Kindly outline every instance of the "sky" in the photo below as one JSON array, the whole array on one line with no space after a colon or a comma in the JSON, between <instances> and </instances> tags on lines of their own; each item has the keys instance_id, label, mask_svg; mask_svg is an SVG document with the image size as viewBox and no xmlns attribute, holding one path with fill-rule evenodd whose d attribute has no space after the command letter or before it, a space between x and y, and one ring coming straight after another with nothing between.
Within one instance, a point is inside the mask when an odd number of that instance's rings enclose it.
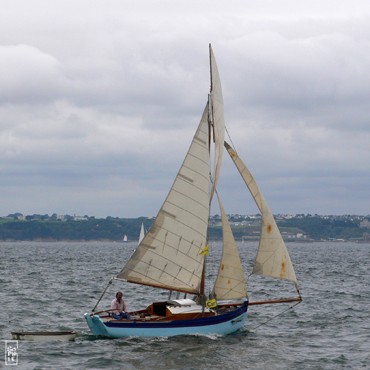
<instances>
[{"instance_id":1,"label":"sky","mask_svg":"<svg viewBox=\"0 0 370 370\"><path fill-rule=\"evenodd\" d=\"M209 67L208 44L212 44L223 88L226 126L236 150L252 172L273 213L338 215L343 214L370 215L370 2L366 0L349 1L243 0L228 1L162 0L107 0L103 1L83 0L2 0L0 23L0 217L17 212L25 214L59 214L124 217L155 216L166 196L185 155L200 120L209 92ZM227 213L254 214L257 210L229 158L225 154L219 190Z\"/></svg>"}]
</instances>

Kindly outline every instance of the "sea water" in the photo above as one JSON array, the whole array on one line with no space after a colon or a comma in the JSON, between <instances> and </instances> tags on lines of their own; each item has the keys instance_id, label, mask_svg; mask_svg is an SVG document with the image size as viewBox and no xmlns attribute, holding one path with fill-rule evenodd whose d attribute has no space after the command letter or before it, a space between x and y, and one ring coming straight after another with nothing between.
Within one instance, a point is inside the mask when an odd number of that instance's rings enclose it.
<instances>
[{"instance_id":1,"label":"sea water","mask_svg":"<svg viewBox=\"0 0 370 370\"><path fill-rule=\"evenodd\" d=\"M18 369L234 369L370 369L370 244L328 242L312 243L287 243L295 267L304 302L292 308L293 304L280 304L265 306L250 306L245 329L226 337L210 336L183 336L167 338L134 338L108 339L96 338L89 332L83 317L84 312L90 312L110 280L122 267L124 263L136 247L136 243L90 242L59 242L55 243L37 242L0 242L0 337L4 342L11 339L11 331L63 330L72 329L79 331L79 335L75 341L33 342L19 341L17 351ZM107 308L116 291L123 290L126 301L131 309L143 308L153 300L168 299L167 292L158 291L145 287L114 282L97 308ZM297 295L293 286L251 275L248 280L251 301ZM241 255L248 277L256 250L256 243L239 243ZM213 279L217 271L217 258L219 254L219 243L213 243L208 261L207 276ZM0 357L0 369L5 367L5 345L4 356Z\"/></svg>"}]
</instances>

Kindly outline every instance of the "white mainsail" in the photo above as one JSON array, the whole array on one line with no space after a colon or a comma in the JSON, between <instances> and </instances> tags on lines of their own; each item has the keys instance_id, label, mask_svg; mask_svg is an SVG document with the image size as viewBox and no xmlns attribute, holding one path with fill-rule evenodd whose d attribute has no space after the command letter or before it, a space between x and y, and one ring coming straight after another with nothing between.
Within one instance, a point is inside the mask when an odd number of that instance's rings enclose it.
<instances>
[{"instance_id":1,"label":"white mainsail","mask_svg":"<svg viewBox=\"0 0 370 370\"><path fill-rule=\"evenodd\" d=\"M239 299L246 298L247 294L245 277L238 249L229 223L218 193L216 192L220 208L223 234L223 251L217 278L214 286L213 293L218 300Z\"/></svg>"},{"instance_id":2,"label":"white mainsail","mask_svg":"<svg viewBox=\"0 0 370 370\"><path fill-rule=\"evenodd\" d=\"M262 215L262 223L260 240L256 259L253 271L254 274L269 276L293 281L298 290L298 284L293 266L288 252L282 237L271 212L251 173L230 145L225 140L225 147L230 155L241 175Z\"/></svg>"},{"instance_id":3,"label":"white mainsail","mask_svg":"<svg viewBox=\"0 0 370 370\"><path fill-rule=\"evenodd\" d=\"M215 144L215 158L213 180L213 187L211 193L211 199L212 199L220 174L222 162L224 147L223 149L225 132L224 111L223 95L222 92L221 83L218 70L213 51L210 44L209 48L210 56L210 64L211 86L209 97L209 116L210 124L213 125L213 136Z\"/></svg>"},{"instance_id":4,"label":"white mainsail","mask_svg":"<svg viewBox=\"0 0 370 370\"><path fill-rule=\"evenodd\" d=\"M184 161L178 173L170 191L151 228L145 236L128 262L117 276L118 279L124 279L131 282L158 287L166 289L194 293L199 293L200 289L204 262L204 255L200 253L206 245L209 211L210 168L209 145L208 112L209 108L207 103L200 123Z\"/></svg>"}]
</instances>

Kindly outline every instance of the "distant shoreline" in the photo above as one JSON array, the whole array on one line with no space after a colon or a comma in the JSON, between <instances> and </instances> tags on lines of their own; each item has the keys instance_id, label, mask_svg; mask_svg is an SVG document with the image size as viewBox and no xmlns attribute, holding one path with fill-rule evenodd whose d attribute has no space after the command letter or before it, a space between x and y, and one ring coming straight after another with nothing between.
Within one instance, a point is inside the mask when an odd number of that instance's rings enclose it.
<instances>
[{"instance_id":1,"label":"distant shoreline","mask_svg":"<svg viewBox=\"0 0 370 370\"><path fill-rule=\"evenodd\" d=\"M126 242L108 239L98 239L94 240L92 239L88 240L80 239L73 240L67 239L63 239L59 240L55 239L30 239L18 240L0 240L0 244L3 243L20 243L24 242L33 243L100 243L110 243L126 245L137 245L139 242L134 240ZM284 240L284 242L288 244L293 243L305 244L320 243L343 243L366 244L370 244L370 240ZM239 243L255 243L259 241L258 239L251 239L247 240L235 240ZM209 242L222 242L222 239L212 239L214 240L209 240Z\"/></svg>"},{"instance_id":2,"label":"distant shoreline","mask_svg":"<svg viewBox=\"0 0 370 370\"><path fill-rule=\"evenodd\" d=\"M109 217L102 219L86 216L82 217L66 217L62 219L57 216L40 215L24 216L18 213L0 219L0 241L26 241L49 242L63 241L80 242L96 241L105 242L122 242L125 234L132 243L138 240L142 223L145 230L149 230L154 219L142 217L134 219ZM306 243L324 241L345 241L363 243L370 243L370 216L356 216L350 215L340 216L298 215L294 216L282 215L276 215L275 219L285 242L295 242ZM229 215L229 221L236 241L258 241L261 229L261 219L260 215L245 216L241 215ZM210 223L208 234L209 240L222 241L222 232L220 216L216 215L209 218Z\"/></svg>"}]
</instances>

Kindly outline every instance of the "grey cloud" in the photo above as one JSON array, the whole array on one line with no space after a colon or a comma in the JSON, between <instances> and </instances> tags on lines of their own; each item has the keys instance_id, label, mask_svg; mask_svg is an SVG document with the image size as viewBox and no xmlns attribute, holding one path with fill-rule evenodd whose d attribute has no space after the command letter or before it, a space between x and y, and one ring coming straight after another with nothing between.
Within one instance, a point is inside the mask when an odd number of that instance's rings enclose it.
<instances>
[{"instance_id":1,"label":"grey cloud","mask_svg":"<svg viewBox=\"0 0 370 370\"><path fill-rule=\"evenodd\" d=\"M2 76L0 87L0 192L3 196L0 214L22 211L46 213L57 212L126 216L152 215L160 205L183 158L206 102L209 87L208 42L213 43L224 91L226 123L238 151L250 166L275 212L368 213L369 147L369 29L370 7L367 2L312 2L298 6L296 2L257 2L237 1L232 4L188 2L177 5L169 1L154 5L140 2L110 1L110 5L80 1L56 4L40 0L35 2L15 1L0 15L0 69ZM233 193L224 202L228 212L248 213L241 184L235 181L225 159L223 187ZM20 3L24 12L18 12Z\"/></svg>"}]
</instances>

